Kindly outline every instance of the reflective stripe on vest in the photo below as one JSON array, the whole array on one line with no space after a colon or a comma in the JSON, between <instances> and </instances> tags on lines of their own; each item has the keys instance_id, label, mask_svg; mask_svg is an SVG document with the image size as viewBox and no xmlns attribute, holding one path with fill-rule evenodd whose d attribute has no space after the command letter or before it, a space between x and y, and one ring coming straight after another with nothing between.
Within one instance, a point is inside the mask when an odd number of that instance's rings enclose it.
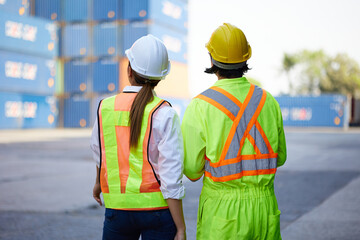
<instances>
[{"instance_id":1,"label":"reflective stripe on vest","mask_svg":"<svg viewBox=\"0 0 360 240\"><path fill-rule=\"evenodd\" d=\"M268 174L275 174L277 166L277 154L273 150L261 126L257 120L266 99L266 91L252 84L250 89L243 103L242 103L230 93L219 87L212 87L196 97L209 103L219 109L231 119L233 123L218 162L213 162L205 156L205 176L210 178L215 181L226 181L238 179L244 176L250 176ZM241 153L245 140L247 138L254 148L256 154L252 155L242 155Z\"/></svg>"},{"instance_id":2,"label":"reflective stripe on vest","mask_svg":"<svg viewBox=\"0 0 360 240\"><path fill-rule=\"evenodd\" d=\"M100 173L100 183L106 208L133 210L149 210L167 208L167 204L160 190L160 184L149 161L148 154L148 146L151 133L152 115L165 101L157 97L145 106L138 146L137 148L130 148L129 143L130 136L129 111L137 93L121 93L117 95L103 100L100 104L98 112L100 135L101 154Z\"/></svg>"}]
</instances>

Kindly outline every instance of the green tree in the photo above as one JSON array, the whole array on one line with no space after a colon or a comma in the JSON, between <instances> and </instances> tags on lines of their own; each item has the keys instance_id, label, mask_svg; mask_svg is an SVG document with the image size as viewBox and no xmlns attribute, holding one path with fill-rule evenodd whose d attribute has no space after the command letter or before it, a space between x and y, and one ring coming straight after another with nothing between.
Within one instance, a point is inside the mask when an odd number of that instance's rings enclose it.
<instances>
[{"instance_id":1,"label":"green tree","mask_svg":"<svg viewBox=\"0 0 360 240\"><path fill-rule=\"evenodd\" d=\"M329 56L323 50L315 51L304 50L294 54L289 54L285 53L282 62L282 71L287 75L289 83L289 93L304 94L335 93L348 94L355 95L360 89L360 69L358 63L345 54L338 54L334 57Z\"/></svg>"}]
</instances>

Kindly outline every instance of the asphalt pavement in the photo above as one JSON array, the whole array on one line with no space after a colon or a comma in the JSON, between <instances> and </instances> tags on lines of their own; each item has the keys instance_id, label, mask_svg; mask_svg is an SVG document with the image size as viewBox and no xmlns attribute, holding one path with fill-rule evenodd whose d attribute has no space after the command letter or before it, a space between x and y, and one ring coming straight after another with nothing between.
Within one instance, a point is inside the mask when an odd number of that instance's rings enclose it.
<instances>
[{"instance_id":1,"label":"asphalt pavement","mask_svg":"<svg viewBox=\"0 0 360 240\"><path fill-rule=\"evenodd\" d=\"M9 240L56 239L101 239L104 208L97 206L92 197L92 187L95 180L95 166L89 147L90 129L54 129L52 130L0 130L0 239ZM284 166L279 168L275 180L275 189L281 213L281 231L283 239L298 240L309 239L327 239L360 240L360 129L351 129L347 131L330 129L285 129L288 149L288 159ZM193 183L184 178L186 188L186 196L183 202L189 240L195 239L198 198L201 190L201 180Z\"/></svg>"}]
</instances>

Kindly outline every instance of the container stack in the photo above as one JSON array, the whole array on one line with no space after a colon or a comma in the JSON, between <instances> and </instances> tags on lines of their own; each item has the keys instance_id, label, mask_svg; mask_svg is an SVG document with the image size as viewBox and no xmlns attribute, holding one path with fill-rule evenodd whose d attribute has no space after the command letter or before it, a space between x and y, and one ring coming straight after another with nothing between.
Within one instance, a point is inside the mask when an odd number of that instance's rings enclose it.
<instances>
[{"instance_id":1,"label":"container stack","mask_svg":"<svg viewBox=\"0 0 360 240\"><path fill-rule=\"evenodd\" d=\"M0 129L19 128L52 128L57 126L58 118L58 109L57 100L55 96L56 76L57 67L54 59L58 53L58 45L57 26L50 21L30 16L30 3L26 0L1 0L0 3Z\"/></svg>"},{"instance_id":2,"label":"container stack","mask_svg":"<svg viewBox=\"0 0 360 240\"><path fill-rule=\"evenodd\" d=\"M187 51L187 0L144 0L140 1L122 0L35 0L35 15L55 21L61 28L59 32L61 36L59 55L59 59L56 63L58 71L56 77L58 81L56 92L59 100L60 114L59 125L66 127L91 127L95 120L98 104L101 99L119 92L128 84L127 73L128 60L125 56L125 50L129 48L136 39L147 34L152 34L162 40L168 49L172 66L170 75L156 87L156 93L172 103L181 116L189 97L188 84Z\"/></svg>"}]
</instances>

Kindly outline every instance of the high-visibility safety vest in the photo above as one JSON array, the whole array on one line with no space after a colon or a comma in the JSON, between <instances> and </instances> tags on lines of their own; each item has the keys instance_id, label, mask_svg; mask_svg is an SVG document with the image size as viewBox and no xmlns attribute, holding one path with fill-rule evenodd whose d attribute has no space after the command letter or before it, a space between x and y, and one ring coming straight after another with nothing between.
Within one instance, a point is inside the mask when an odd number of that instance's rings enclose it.
<instances>
[{"instance_id":1,"label":"high-visibility safety vest","mask_svg":"<svg viewBox=\"0 0 360 240\"><path fill-rule=\"evenodd\" d=\"M125 210L150 210L168 208L167 204L160 190L160 182L157 178L150 162L149 163L148 148L151 132L152 120L152 116L159 107L167 102L155 96L153 100L145 106L138 147L134 148L129 146L130 128L129 121L130 109L137 93L121 93L105 99L99 105L98 113L99 131L99 139L101 152L100 175L100 184L106 208L120 209Z\"/></svg>"},{"instance_id":2,"label":"high-visibility safety vest","mask_svg":"<svg viewBox=\"0 0 360 240\"><path fill-rule=\"evenodd\" d=\"M233 122L230 132L227 138L218 163L212 163L206 156L205 169L205 176L210 178L214 181L218 181L222 182L237 179L243 176L248 176L266 174L275 174L277 167L277 154L273 150L259 123L257 122L257 118L265 102L266 96L266 92L262 89L252 84L243 104L232 95L221 88L213 87L204 92L197 97L206 101L216 107L229 117ZM249 155L242 155L241 153L246 137L253 146L257 154Z\"/></svg>"},{"instance_id":3,"label":"high-visibility safety vest","mask_svg":"<svg viewBox=\"0 0 360 240\"><path fill-rule=\"evenodd\" d=\"M193 180L199 179L204 171L204 186L221 187L218 183L225 183L229 186L271 186L278 166L284 164L286 157L286 147L282 124L281 112L278 104L274 98L264 90L250 83L244 77L235 79L225 79L217 81L213 86L194 98L185 113L182 123L182 129L185 146L185 165L184 172L186 176ZM278 151L281 152L280 165L278 161Z\"/></svg>"}]
</instances>

